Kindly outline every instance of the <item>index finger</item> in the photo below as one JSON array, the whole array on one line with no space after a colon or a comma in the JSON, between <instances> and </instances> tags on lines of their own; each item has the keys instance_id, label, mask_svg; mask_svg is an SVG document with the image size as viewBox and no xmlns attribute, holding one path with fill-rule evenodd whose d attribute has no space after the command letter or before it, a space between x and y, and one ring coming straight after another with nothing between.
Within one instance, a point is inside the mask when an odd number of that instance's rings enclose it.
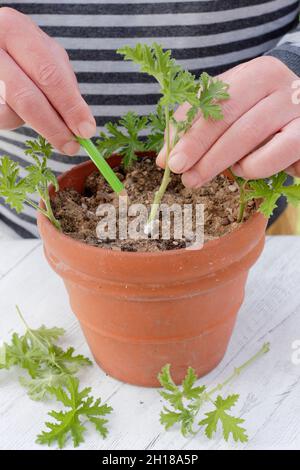
<instances>
[{"instance_id":1,"label":"index finger","mask_svg":"<svg viewBox=\"0 0 300 470\"><path fill-rule=\"evenodd\" d=\"M96 123L87 104L82 97L80 93L75 75L73 71L66 52L59 44L40 30L30 18L18 12L13 11L13 27L8 28L5 33L5 47L7 51L15 61L35 84L45 95L53 107L58 113L72 132L76 135L86 138L92 137L96 130Z\"/></svg>"}]
</instances>

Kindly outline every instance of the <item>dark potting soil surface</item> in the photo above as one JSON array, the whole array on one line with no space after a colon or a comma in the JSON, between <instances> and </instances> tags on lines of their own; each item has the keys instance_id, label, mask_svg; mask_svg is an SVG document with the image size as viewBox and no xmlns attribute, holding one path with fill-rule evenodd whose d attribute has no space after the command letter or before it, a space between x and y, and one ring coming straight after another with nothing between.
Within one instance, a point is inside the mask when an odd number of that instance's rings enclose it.
<instances>
[{"instance_id":1,"label":"dark potting soil surface","mask_svg":"<svg viewBox=\"0 0 300 470\"><path fill-rule=\"evenodd\" d=\"M66 189L58 192L52 201L52 205L55 216L60 222L64 233L73 238L90 245L120 251L158 251L184 248L189 245L190 241L185 239L179 240L171 236L170 240L146 238L138 240L126 239L102 240L97 238L96 228L101 218L95 214L99 204L110 203L118 207L118 198L98 172L94 172L87 178L84 193L80 194L73 189ZM213 181L199 189L188 189L183 186L179 175L172 175L172 179L165 194L162 202L169 204L194 204L199 203L204 205L204 238L205 242L225 235L238 227L237 219L239 207L239 187L222 175L216 177ZM121 168L114 169L118 176L123 182L128 194L128 205L136 203L143 204L150 206L153 201L154 195L162 180L163 171L155 166L155 158L140 158L127 173ZM250 202L245 212L245 221L255 209L254 203ZM195 229L195 212L192 225ZM173 220L171 217L171 235L173 235L172 226Z\"/></svg>"}]
</instances>

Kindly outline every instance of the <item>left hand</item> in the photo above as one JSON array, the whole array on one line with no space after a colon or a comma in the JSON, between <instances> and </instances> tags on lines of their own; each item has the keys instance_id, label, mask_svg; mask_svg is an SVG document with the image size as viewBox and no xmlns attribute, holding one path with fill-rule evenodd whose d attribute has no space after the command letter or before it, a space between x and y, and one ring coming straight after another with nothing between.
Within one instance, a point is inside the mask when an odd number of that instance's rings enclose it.
<instances>
[{"instance_id":1,"label":"left hand","mask_svg":"<svg viewBox=\"0 0 300 470\"><path fill-rule=\"evenodd\" d=\"M230 166L235 174L246 179L254 179L265 178L284 170L293 175L300 175L300 104L293 103L292 97L296 90L292 86L299 78L285 65L279 60L270 56L264 56L240 65L222 74L219 78L229 84L230 99L221 103L225 119L218 121L206 120L199 115L188 132L184 135L171 152L169 162L170 169L175 173L182 174L182 181L185 186L193 188L200 187ZM176 112L174 117L178 120L183 120L189 105L183 105ZM165 163L165 150L163 149L157 157L157 164L162 167Z\"/></svg>"}]
</instances>

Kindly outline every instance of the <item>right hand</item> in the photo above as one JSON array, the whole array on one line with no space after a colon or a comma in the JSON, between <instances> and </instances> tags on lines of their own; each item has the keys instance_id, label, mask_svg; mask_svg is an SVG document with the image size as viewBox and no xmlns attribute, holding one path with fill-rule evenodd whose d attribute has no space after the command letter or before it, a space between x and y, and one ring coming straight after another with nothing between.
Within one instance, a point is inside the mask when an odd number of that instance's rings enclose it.
<instances>
[{"instance_id":1,"label":"right hand","mask_svg":"<svg viewBox=\"0 0 300 470\"><path fill-rule=\"evenodd\" d=\"M28 17L11 8L1 7L0 12L0 93L2 97L0 104L0 130L14 129L26 123L43 136L59 151L68 155L73 155L78 152L80 145L75 141L74 134L88 139L96 133L96 123L87 104L82 97L66 51L54 40L48 36Z\"/></svg>"}]
</instances>

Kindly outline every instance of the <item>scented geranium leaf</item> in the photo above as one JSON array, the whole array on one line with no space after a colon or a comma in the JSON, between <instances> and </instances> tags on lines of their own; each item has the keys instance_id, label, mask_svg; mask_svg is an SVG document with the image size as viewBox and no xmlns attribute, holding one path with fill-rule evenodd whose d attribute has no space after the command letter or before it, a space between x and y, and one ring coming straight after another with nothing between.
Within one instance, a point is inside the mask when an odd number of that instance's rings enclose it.
<instances>
[{"instance_id":1,"label":"scented geranium leaf","mask_svg":"<svg viewBox=\"0 0 300 470\"><path fill-rule=\"evenodd\" d=\"M6 352L6 359L5 368L9 369L10 367L15 366L19 366L19 367L27 370L31 377L34 377L38 368L38 363L36 359L37 355L37 351L31 349L27 342L25 337L15 333L12 335L11 344L5 343L4 344Z\"/></svg>"},{"instance_id":2,"label":"scented geranium leaf","mask_svg":"<svg viewBox=\"0 0 300 470\"><path fill-rule=\"evenodd\" d=\"M175 60L171 58L171 50L163 51L162 47L155 43L150 45L138 43L133 47L129 46L125 46L117 50L117 53L123 55L125 60L129 60L138 65L139 65L141 71L156 78L156 79L163 88L164 81L167 80L171 71L181 69L176 64Z\"/></svg>"},{"instance_id":3,"label":"scented geranium leaf","mask_svg":"<svg viewBox=\"0 0 300 470\"><path fill-rule=\"evenodd\" d=\"M84 442L84 433L86 430L85 426L80 422L78 417L73 418L73 422L70 430L74 446L74 447L78 447L80 444L80 443Z\"/></svg>"},{"instance_id":4,"label":"scented geranium leaf","mask_svg":"<svg viewBox=\"0 0 300 470\"><path fill-rule=\"evenodd\" d=\"M27 150L24 152L31 157L33 163L22 170L26 174L22 178L21 176L21 168L17 162L12 161L9 157L5 156L1 157L0 162L0 197L4 198L5 202L18 212L22 212L25 203L30 206L43 213L52 223L58 230L62 230L59 221L55 219L51 205L48 187L49 184L53 184L56 191L58 190L58 182L53 172L47 167L47 163L52 151L51 145L42 137L38 137L37 141L26 141ZM29 195L37 193L44 203L44 208L35 203Z\"/></svg>"},{"instance_id":5,"label":"scented geranium leaf","mask_svg":"<svg viewBox=\"0 0 300 470\"><path fill-rule=\"evenodd\" d=\"M199 426L205 426L205 433L208 438L212 438L213 434L217 431L217 427L219 423L222 425L224 439L227 441L229 439L230 433L232 436L235 441L245 442L249 439L246 434L245 429L240 426L244 421L244 420L230 415L228 412L236 403L240 395L230 395L223 399L219 394L214 402L215 410L205 413L207 417L199 422Z\"/></svg>"},{"instance_id":6,"label":"scented geranium leaf","mask_svg":"<svg viewBox=\"0 0 300 470\"><path fill-rule=\"evenodd\" d=\"M261 200L260 207L259 205L259 210L267 219L271 216L274 210L277 206L277 201L280 196L278 192L273 190L271 186L264 180L252 180L247 183L249 188L245 193L245 199L248 200L256 199Z\"/></svg>"},{"instance_id":7,"label":"scented geranium leaf","mask_svg":"<svg viewBox=\"0 0 300 470\"><path fill-rule=\"evenodd\" d=\"M144 144L139 138L139 134L142 130L146 128L147 122L147 117L144 116L142 117L137 116L135 113L129 112L120 121L120 125L126 129L129 137L127 145L122 149L123 160L123 164L125 168L129 168L136 159L136 152L144 149Z\"/></svg>"},{"instance_id":8,"label":"scented geranium leaf","mask_svg":"<svg viewBox=\"0 0 300 470\"><path fill-rule=\"evenodd\" d=\"M193 427L195 419L195 416L192 410L190 410L188 406L187 408L186 408L182 411L181 416L181 432L184 437L187 437L188 435L195 434Z\"/></svg>"},{"instance_id":9,"label":"scented geranium leaf","mask_svg":"<svg viewBox=\"0 0 300 470\"><path fill-rule=\"evenodd\" d=\"M182 410L184 407L182 399L183 399L183 395L181 391L178 388L177 391L173 391L172 393L165 391L164 390L159 392L162 398L163 398L169 402L176 410Z\"/></svg>"},{"instance_id":10,"label":"scented geranium leaf","mask_svg":"<svg viewBox=\"0 0 300 470\"><path fill-rule=\"evenodd\" d=\"M32 400L39 401L44 400L48 397L49 393L49 387L57 387L66 385L69 375L69 374L63 372L59 372L57 369L46 368L42 370L37 370L35 374L35 378L26 377L22 376L18 378L22 386L24 386L27 390L28 395Z\"/></svg>"},{"instance_id":11,"label":"scented geranium leaf","mask_svg":"<svg viewBox=\"0 0 300 470\"><path fill-rule=\"evenodd\" d=\"M62 328L55 327L51 327L49 328L43 325L37 329L30 329L30 330L34 335L34 336L43 341L48 345L52 345L53 342L58 340L59 338L65 334L65 330Z\"/></svg>"},{"instance_id":12,"label":"scented geranium leaf","mask_svg":"<svg viewBox=\"0 0 300 470\"><path fill-rule=\"evenodd\" d=\"M228 88L227 84L211 77L206 73L202 73L199 80L196 92L197 98L192 104L190 101L191 107L187 110L186 119L181 121L176 121L173 117L172 122L177 131L177 138L174 143L174 146L179 141L180 137L188 131L192 125L196 117L201 113L205 119L219 120L223 118L222 107L221 109L220 101L228 99L229 95L227 92Z\"/></svg>"},{"instance_id":13,"label":"scented geranium leaf","mask_svg":"<svg viewBox=\"0 0 300 470\"><path fill-rule=\"evenodd\" d=\"M286 196L288 202L296 206L300 203L300 184L293 184L295 185L285 186L282 189L282 193L285 197Z\"/></svg>"},{"instance_id":14,"label":"scented geranium leaf","mask_svg":"<svg viewBox=\"0 0 300 470\"><path fill-rule=\"evenodd\" d=\"M188 127L189 128L192 124L194 120L199 112L199 107L197 106L191 106L191 107L187 112L186 124Z\"/></svg>"},{"instance_id":15,"label":"scented geranium leaf","mask_svg":"<svg viewBox=\"0 0 300 470\"><path fill-rule=\"evenodd\" d=\"M164 133L155 132L148 135L147 138L145 145L145 150L152 151L158 154L163 147L164 143Z\"/></svg>"},{"instance_id":16,"label":"scented geranium leaf","mask_svg":"<svg viewBox=\"0 0 300 470\"><path fill-rule=\"evenodd\" d=\"M252 196L255 198L261 198L268 197L271 193L272 195L272 189L266 181L262 179L258 179L260 180L252 180L248 181L248 185L251 191L250 191L246 194L250 195L248 196L249 200Z\"/></svg>"},{"instance_id":17,"label":"scented geranium leaf","mask_svg":"<svg viewBox=\"0 0 300 470\"><path fill-rule=\"evenodd\" d=\"M60 387L49 387L48 389L50 394L54 396L58 402L60 402L66 407L77 407L77 404L80 403L78 396L79 381L75 378L69 378L66 388ZM90 388L89 390L84 389L85 397L90 392Z\"/></svg>"},{"instance_id":18,"label":"scented geranium leaf","mask_svg":"<svg viewBox=\"0 0 300 470\"><path fill-rule=\"evenodd\" d=\"M23 317L21 316L23 322L26 328L26 331L23 337L25 342L27 342L28 348L31 348L33 354L35 351L38 355L42 352L47 355L49 352L49 348L53 346L53 341L55 341L66 332L63 329L54 327L55 328L47 328L43 325L37 329L31 329L25 321ZM19 310L18 312L20 316L21 315Z\"/></svg>"},{"instance_id":19,"label":"scented geranium leaf","mask_svg":"<svg viewBox=\"0 0 300 470\"><path fill-rule=\"evenodd\" d=\"M195 77L189 72L181 68L171 56L171 50L164 51L162 47L155 42L151 45L143 44L138 44L134 47L126 46L116 51L124 56L125 60L130 60L139 66L141 71L146 73L154 77L159 82L162 96L160 103L163 106L167 106L184 103L186 101L192 104L198 104L197 91L197 83Z\"/></svg>"},{"instance_id":20,"label":"scented geranium leaf","mask_svg":"<svg viewBox=\"0 0 300 470\"><path fill-rule=\"evenodd\" d=\"M282 171L274 175L267 179L268 184L274 191L281 192L283 185L285 182L287 178L287 174L286 173Z\"/></svg>"},{"instance_id":21,"label":"scented geranium leaf","mask_svg":"<svg viewBox=\"0 0 300 470\"><path fill-rule=\"evenodd\" d=\"M160 422L165 428L167 430L172 427L176 424L181 422L182 417L182 413L170 410L166 407L163 407L163 411L161 411L160 416Z\"/></svg>"},{"instance_id":22,"label":"scented geranium leaf","mask_svg":"<svg viewBox=\"0 0 300 470\"><path fill-rule=\"evenodd\" d=\"M150 133L149 134L146 141L145 145L145 149L153 151L157 153L161 150L164 144L164 139L165 129L166 125L165 116L162 106L158 105L155 113L151 113L148 117L148 125Z\"/></svg>"},{"instance_id":23,"label":"scented geranium leaf","mask_svg":"<svg viewBox=\"0 0 300 470\"><path fill-rule=\"evenodd\" d=\"M86 429L80 422L78 416L74 415L73 410L65 412L60 412L52 411L47 413L58 422L56 423L50 422L46 422L45 425L50 431L44 431L37 436L37 443L50 445L56 442L61 450L65 445L69 434L72 438L74 447L78 447L80 443L84 441L83 435Z\"/></svg>"},{"instance_id":24,"label":"scented geranium leaf","mask_svg":"<svg viewBox=\"0 0 300 470\"><path fill-rule=\"evenodd\" d=\"M38 364L30 378L24 377L20 377L20 383L27 388L29 397L34 400L44 400L49 395L49 387L56 387L66 385L70 376L76 374L83 366L92 365L90 359L82 355L74 355L74 348L70 347L66 351L56 346L52 345L49 349L47 355L40 357L34 356L35 364Z\"/></svg>"},{"instance_id":25,"label":"scented geranium leaf","mask_svg":"<svg viewBox=\"0 0 300 470\"><path fill-rule=\"evenodd\" d=\"M106 426L108 422L108 420L106 419L89 416L89 420L95 427L98 433L104 438L106 438L108 434L108 430Z\"/></svg>"},{"instance_id":26,"label":"scented geranium leaf","mask_svg":"<svg viewBox=\"0 0 300 470\"><path fill-rule=\"evenodd\" d=\"M195 371L192 367L189 367L185 378L182 384L184 397L188 399L197 399L202 395L206 388L205 386L200 386L194 387L195 382L197 381L197 377Z\"/></svg>"},{"instance_id":27,"label":"scented geranium leaf","mask_svg":"<svg viewBox=\"0 0 300 470\"><path fill-rule=\"evenodd\" d=\"M184 70L179 69L179 70L173 69L175 70L171 70L170 77L170 84L167 83L164 94L163 98L161 100L162 105L167 106L170 104L176 105L180 105L186 102L190 103L192 105L198 106L199 102L199 98L197 96L198 85L197 84L196 77L189 72Z\"/></svg>"},{"instance_id":28,"label":"scented geranium leaf","mask_svg":"<svg viewBox=\"0 0 300 470\"><path fill-rule=\"evenodd\" d=\"M46 168L43 172L45 179L46 180L48 184L52 184L53 185L56 192L59 190L59 185L56 177L54 173L48 168Z\"/></svg>"},{"instance_id":29,"label":"scented geranium leaf","mask_svg":"<svg viewBox=\"0 0 300 470\"><path fill-rule=\"evenodd\" d=\"M269 218L273 213L277 206L277 202L281 194L273 193L265 197L262 202L261 202L258 210L267 218Z\"/></svg>"},{"instance_id":30,"label":"scented geranium leaf","mask_svg":"<svg viewBox=\"0 0 300 470\"><path fill-rule=\"evenodd\" d=\"M53 150L51 144L47 142L45 138L41 136L37 136L39 137L35 140L28 140L26 141L26 145L27 149L25 151L26 154L31 155L39 155L43 157L49 158L51 155Z\"/></svg>"},{"instance_id":31,"label":"scented geranium leaf","mask_svg":"<svg viewBox=\"0 0 300 470\"><path fill-rule=\"evenodd\" d=\"M158 379L162 387L163 387L167 390L173 392L177 392L178 388L175 384L172 378L170 371L170 364L166 364L158 375Z\"/></svg>"},{"instance_id":32,"label":"scented geranium leaf","mask_svg":"<svg viewBox=\"0 0 300 470\"><path fill-rule=\"evenodd\" d=\"M175 411L171 410L166 407L163 407L163 411L161 411L160 416L160 422L164 427L167 430L174 426L175 424L179 424L182 435L186 437L190 434L194 434L193 425L195 420L195 416L192 410L188 408L184 408L180 411Z\"/></svg>"},{"instance_id":33,"label":"scented geranium leaf","mask_svg":"<svg viewBox=\"0 0 300 470\"><path fill-rule=\"evenodd\" d=\"M27 192L27 184L25 180L20 178L19 173L20 173L20 169L19 165L6 156L2 156L0 162L0 197L4 198L7 204L9 204L11 208L16 210L18 213L22 211L25 203Z\"/></svg>"},{"instance_id":34,"label":"scented geranium leaf","mask_svg":"<svg viewBox=\"0 0 300 470\"><path fill-rule=\"evenodd\" d=\"M25 154L30 155L34 162L34 164L26 167L28 173L26 177L29 192L34 192L38 190L43 194L50 183L54 185L56 191L59 189L57 180L54 174L47 166L47 160L51 155L53 150L51 144L46 141L43 137L39 136L35 141L29 140L25 143L26 147Z\"/></svg>"},{"instance_id":35,"label":"scented geranium leaf","mask_svg":"<svg viewBox=\"0 0 300 470\"><path fill-rule=\"evenodd\" d=\"M54 185L56 192L59 188L58 183L56 178L54 174L50 169L45 167L38 159L36 165L32 165L25 167L28 173L25 180L27 187L28 192L33 193L40 189L42 191L46 189L50 183Z\"/></svg>"},{"instance_id":36,"label":"scented geranium leaf","mask_svg":"<svg viewBox=\"0 0 300 470\"><path fill-rule=\"evenodd\" d=\"M102 437L106 437L107 431L106 424L107 420L101 417L110 413L113 409L106 405L101 405L100 399L94 400L93 396L89 396L91 389L86 388L79 392L79 380L73 377L69 377L65 390L61 387L50 387L49 392L55 396L57 400L62 403L65 407L71 409L64 411L52 411L48 413L55 421L53 422L46 422L46 426L49 430L44 431L37 436L37 442L41 444L46 444L50 445L56 441L61 449L64 447L67 439L71 435L74 447L77 447L80 443L84 441L84 433L86 429L82 423L82 419L86 420L93 424Z\"/></svg>"},{"instance_id":37,"label":"scented geranium leaf","mask_svg":"<svg viewBox=\"0 0 300 470\"><path fill-rule=\"evenodd\" d=\"M186 393L188 394L190 390L191 390L197 379L197 377L195 373L195 371L192 367L188 367L188 369L185 377L182 383L184 393L186 394Z\"/></svg>"},{"instance_id":38,"label":"scented geranium leaf","mask_svg":"<svg viewBox=\"0 0 300 470\"><path fill-rule=\"evenodd\" d=\"M278 199L283 195L287 197L289 202L296 204L300 201L300 190L298 186L299 185L283 186L287 178L287 173L281 172L267 179L251 180L247 182L245 193L245 200L258 199L262 199L258 210L265 215L266 219L270 217L277 206Z\"/></svg>"},{"instance_id":39,"label":"scented geranium leaf","mask_svg":"<svg viewBox=\"0 0 300 470\"><path fill-rule=\"evenodd\" d=\"M196 416L203 404L206 398L205 391L205 386L195 386L195 384L197 377L193 368L189 367L181 387L178 387L173 380L170 371L170 365L168 364L163 367L161 372L158 376L158 380L165 389L159 392L162 397L169 403L170 407L171 408L164 406L160 416L160 422L165 426L166 430L176 424L180 425L181 432L183 436L186 436L194 433L193 428Z\"/></svg>"},{"instance_id":40,"label":"scented geranium leaf","mask_svg":"<svg viewBox=\"0 0 300 470\"><path fill-rule=\"evenodd\" d=\"M88 398L84 404L81 408L81 413L85 414L87 416L94 416L105 415L111 412L112 408L106 404L101 405L101 399L99 398L94 401L93 397L88 397ZM90 393L90 389L86 389L84 390L89 390Z\"/></svg>"},{"instance_id":41,"label":"scented geranium leaf","mask_svg":"<svg viewBox=\"0 0 300 470\"><path fill-rule=\"evenodd\" d=\"M148 119L145 116L141 117L133 112L129 112L116 123L109 122L105 125L106 133L101 131L100 137L97 141L97 145L98 149L106 159L114 153L120 154L123 158L122 162L125 168L130 167L136 158L136 152L139 151L144 150L144 143L139 136L140 132L146 128Z\"/></svg>"},{"instance_id":42,"label":"scented geranium leaf","mask_svg":"<svg viewBox=\"0 0 300 470\"><path fill-rule=\"evenodd\" d=\"M158 375L158 379L162 387L164 387L165 390L159 391L160 395L166 400L177 410L183 410L183 401L182 403L183 396L182 391L175 384L172 378L170 371L170 364L166 364Z\"/></svg>"},{"instance_id":43,"label":"scented geranium leaf","mask_svg":"<svg viewBox=\"0 0 300 470\"><path fill-rule=\"evenodd\" d=\"M81 408L80 412L88 417L89 421L96 427L96 429L101 435L104 438L108 435L108 430L106 426L108 422L108 420L104 418L99 418L99 416L104 416L112 412L112 408L106 404L101 405L101 401L98 397L93 403L93 398L89 397L86 402Z\"/></svg>"},{"instance_id":44,"label":"scented geranium leaf","mask_svg":"<svg viewBox=\"0 0 300 470\"><path fill-rule=\"evenodd\" d=\"M59 370L63 370L70 374L74 374L79 371L81 367L92 365L92 361L88 358L80 354L76 355L74 353L75 351L73 347L69 347L65 352L62 348L53 345L49 352L53 359L52 363L57 366Z\"/></svg>"},{"instance_id":45,"label":"scented geranium leaf","mask_svg":"<svg viewBox=\"0 0 300 470\"><path fill-rule=\"evenodd\" d=\"M219 103L221 101L229 99L228 89L229 85L217 79L215 79L210 76L205 72L203 72L200 77L199 82L199 96L200 104L199 106L203 115L205 119L211 118L215 120L223 119L222 109Z\"/></svg>"},{"instance_id":46,"label":"scented geranium leaf","mask_svg":"<svg viewBox=\"0 0 300 470\"><path fill-rule=\"evenodd\" d=\"M98 149L102 154L106 158L110 157L113 153L121 153L121 149L128 143L128 138L119 128L119 123L108 122L105 126L106 132L100 132L100 138L96 141Z\"/></svg>"},{"instance_id":47,"label":"scented geranium leaf","mask_svg":"<svg viewBox=\"0 0 300 470\"><path fill-rule=\"evenodd\" d=\"M76 355L73 347L64 350L55 343L64 333L64 329L55 327L49 328L43 325L39 328L33 329L27 324L18 307L17 308L18 314L26 330L24 335L13 334L10 343L4 343L0 350L3 351L3 360L0 366L1 369L8 369L13 366L25 369L29 375L20 377L20 383L27 388L28 395L34 400L42 400L46 398L49 392L49 387L56 387L67 383L69 376L76 374L82 367L93 364L90 359L80 354Z\"/></svg>"}]
</instances>

